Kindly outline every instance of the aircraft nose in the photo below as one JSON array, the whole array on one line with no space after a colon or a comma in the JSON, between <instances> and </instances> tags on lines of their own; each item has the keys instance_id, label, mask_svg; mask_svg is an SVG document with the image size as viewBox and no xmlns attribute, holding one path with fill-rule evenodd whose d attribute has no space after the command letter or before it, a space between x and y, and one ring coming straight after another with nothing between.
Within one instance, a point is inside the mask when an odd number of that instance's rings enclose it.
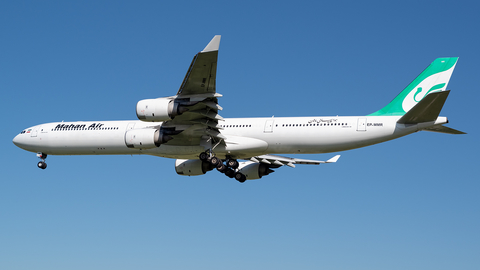
<instances>
[{"instance_id":1,"label":"aircraft nose","mask_svg":"<svg viewBox=\"0 0 480 270\"><path fill-rule=\"evenodd\" d=\"M19 135L15 136L13 140L12 140L15 145L18 146L19 146Z\"/></svg>"},{"instance_id":2,"label":"aircraft nose","mask_svg":"<svg viewBox=\"0 0 480 270\"><path fill-rule=\"evenodd\" d=\"M26 141L25 140L24 136L21 136L25 134L17 134L19 135L15 136L13 140L12 140L15 145L20 148L24 149L28 146Z\"/></svg>"}]
</instances>

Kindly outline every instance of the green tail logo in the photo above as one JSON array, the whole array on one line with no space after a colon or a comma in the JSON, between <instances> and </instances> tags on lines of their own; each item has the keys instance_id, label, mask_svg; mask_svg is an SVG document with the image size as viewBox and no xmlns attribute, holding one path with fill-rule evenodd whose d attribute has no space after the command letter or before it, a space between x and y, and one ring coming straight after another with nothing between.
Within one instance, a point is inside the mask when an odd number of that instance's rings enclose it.
<instances>
[{"instance_id":1,"label":"green tail logo","mask_svg":"<svg viewBox=\"0 0 480 270\"><path fill-rule=\"evenodd\" d=\"M443 84L439 84L431 88L424 96L428 95L429 93L434 91L437 90L441 91L441 89L446 85L444 82ZM422 88L420 87L416 89L418 90L417 91L414 96L414 100L415 102L419 102L422 98L421 98L417 100L417 98L418 94L422 92Z\"/></svg>"},{"instance_id":2,"label":"green tail logo","mask_svg":"<svg viewBox=\"0 0 480 270\"><path fill-rule=\"evenodd\" d=\"M414 80L393 100L388 105L376 112L369 115L369 116L392 115L403 115L407 112L428 94L432 92L445 91L456 64L458 57L452 58L439 58L434 61Z\"/></svg>"}]
</instances>

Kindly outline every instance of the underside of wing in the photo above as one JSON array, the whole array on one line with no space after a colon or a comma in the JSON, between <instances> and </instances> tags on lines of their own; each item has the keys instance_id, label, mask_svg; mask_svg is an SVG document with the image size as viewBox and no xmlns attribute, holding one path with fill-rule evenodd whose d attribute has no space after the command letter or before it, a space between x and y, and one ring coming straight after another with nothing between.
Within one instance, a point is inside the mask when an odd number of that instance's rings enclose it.
<instances>
[{"instance_id":1,"label":"underside of wing","mask_svg":"<svg viewBox=\"0 0 480 270\"><path fill-rule=\"evenodd\" d=\"M334 163L339 159L340 155L336 155L336 156L326 161L322 161L312 160L303 159L291 158L273 155L260 155L262 156L252 157L250 160L255 162L276 165L279 167L284 165L295 168L295 164L302 164L317 165L327 163Z\"/></svg>"},{"instance_id":2,"label":"underside of wing","mask_svg":"<svg viewBox=\"0 0 480 270\"><path fill-rule=\"evenodd\" d=\"M181 85L177 95L179 96L187 96L211 93L215 93L216 75L218 52L221 36L217 34L210 42L203 51L199 52L194 58Z\"/></svg>"},{"instance_id":3,"label":"underside of wing","mask_svg":"<svg viewBox=\"0 0 480 270\"><path fill-rule=\"evenodd\" d=\"M207 149L213 144L221 142L223 137L220 133L218 122L224 119L217 112L223 108L218 105L218 97L222 96L216 92L216 75L218 52L221 35L216 35L205 48L194 57L175 99L185 110L173 119L165 122L162 126L165 130L171 130L169 135L173 138L166 144L177 145L204 145Z\"/></svg>"}]
</instances>

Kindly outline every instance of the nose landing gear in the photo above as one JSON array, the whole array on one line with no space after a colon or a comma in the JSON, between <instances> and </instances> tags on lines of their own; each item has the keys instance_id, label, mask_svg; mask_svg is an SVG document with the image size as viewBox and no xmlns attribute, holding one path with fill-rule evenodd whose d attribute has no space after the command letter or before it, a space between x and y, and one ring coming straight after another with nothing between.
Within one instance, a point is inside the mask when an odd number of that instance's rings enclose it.
<instances>
[{"instance_id":1,"label":"nose landing gear","mask_svg":"<svg viewBox=\"0 0 480 270\"><path fill-rule=\"evenodd\" d=\"M47 159L47 154L41 153L37 153L37 158L38 156L41 160L41 161L37 163L38 168L42 169L46 169L47 165L45 161L46 157Z\"/></svg>"}]
</instances>

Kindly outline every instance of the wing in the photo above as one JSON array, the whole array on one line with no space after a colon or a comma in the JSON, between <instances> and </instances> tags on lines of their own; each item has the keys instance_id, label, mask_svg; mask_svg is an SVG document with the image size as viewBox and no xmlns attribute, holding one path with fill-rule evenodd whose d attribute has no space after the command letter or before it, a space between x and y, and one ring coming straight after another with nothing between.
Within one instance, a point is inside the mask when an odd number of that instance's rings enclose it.
<instances>
[{"instance_id":1,"label":"wing","mask_svg":"<svg viewBox=\"0 0 480 270\"><path fill-rule=\"evenodd\" d=\"M279 167L285 165L289 166L294 168L296 166L293 164L304 164L317 165L325 163L334 163L339 159L340 155L337 155L330 159L326 161L309 160L303 159L291 158L273 155L262 155L257 157L253 157L249 160L259 163L263 163L271 165L275 165Z\"/></svg>"},{"instance_id":2,"label":"wing","mask_svg":"<svg viewBox=\"0 0 480 270\"><path fill-rule=\"evenodd\" d=\"M186 96L202 94L215 94L216 73L218 52L221 37L220 35L216 35L205 48L204 50L200 52L194 57L180 88L177 94L179 96Z\"/></svg>"},{"instance_id":3,"label":"wing","mask_svg":"<svg viewBox=\"0 0 480 270\"><path fill-rule=\"evenodd\" d=\"M177 116L172 120L165 122L162 126L165 133L173 138L166 144L177 145L204 145L208 148L210 144L220 142L223 137L220 133L218 125L218 121L223 119L217 112L223 108L218 105L218 97L222 96L216 92L216 75L218 52L221 35L216 35L203 50L194 57L175 99L187 110L181 114Z\"/></svg>"}]
</instances>

